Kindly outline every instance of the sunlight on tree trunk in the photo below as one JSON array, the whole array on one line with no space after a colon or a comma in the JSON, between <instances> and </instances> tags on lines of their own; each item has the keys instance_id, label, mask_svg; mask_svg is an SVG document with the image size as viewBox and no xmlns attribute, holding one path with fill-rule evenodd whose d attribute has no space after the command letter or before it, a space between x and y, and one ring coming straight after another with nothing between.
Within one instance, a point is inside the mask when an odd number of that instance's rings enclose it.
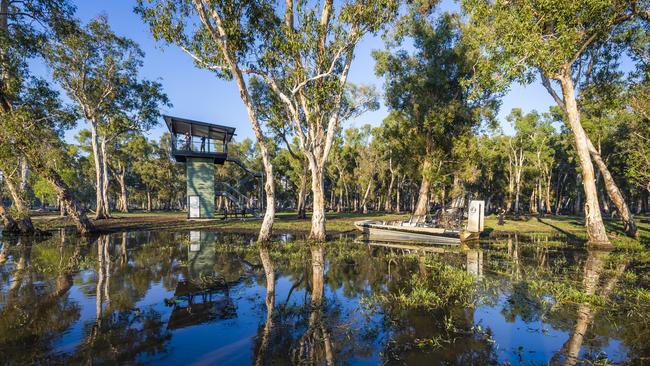
<instances>
[{"instance_id":1,"label":"sunlight on tree trunk","mask_svg":"<svg viewBox=\"0 0 650 366\"><path fill-rule=\"evenodd\" d=\"M95 228L91 221L90 221L67 185L60 177L57 173L52 170L49 170L45 172L41 172L46 180L52 184L56 191L59 199L69 216L71 218L81 235L87 235L95 231Z\"/></svg>"},{"instance_id":2,"label":"sunlight on tree trunk","mask_svg":"<svg viewBox=\"0 0 650 366\"><path fill-rule=\"evenodd\" d=\"M587 137L588 148L592 158L595 162L602 176L607 194L615 206L617 211L621 217L623 224L625 233L631 237L637 237L638 235L637 229L633 217L621 192L615 182L610 172L600 154L595 148L590 140Z\"/></svg>"},{"instance_id":3,"label":"sunlight on tree trunk","mask_svg":"<svg viewBox=\"0 0 650 366\"><path fill-rule=\"evenodd\" d=\"M325 216L325 200L323 182L323 171L310 163L310 167L312 174L312 197L313 201L312 222L311 230L309 236L310 239L316 241L324 241L326 237Z\"/></svg>"},{"instance_id":4,"label":"sunlight on tree trunk","mask_svg":"<svg viewBox=\"0 0 650 366\"><path fill-rule=\"evenodd\" d=\"M585 195L585 202L584 209L588 238L591 243L606 247L612 247L607 236L601 215L596 188L594 171L589 150L587 136L580 122L580 116L574 94L574 86L570 76L566 72L558 78L562 88L564 102L570 126L574 136L576 149L582 173L582 182Z\"/></svg>"},{"instance_id":5,"label":"sunlight on tree trunk","mask_svg":"<svg viewBox=\"0 0 650 366\"><path fill-rule=\"evenodd\" d=\"M430 164L429 160L425 160L422 170L421 182L418 195L417 203L415 207L413 215L416 216L422 216L428 214L429 199L430 183L426 175Z\"/></svg>"},{"instance_id":6,"label":"sunlight on tree trunk","mask_svg":"<svg viewBox=\"0 0 650 366\"><path fill-rule=\"evenodd\" d=\"M90 122L91 130L91 143L93 154L93 158L95 170L95 177L96 179L95 184L96 196L95 219L105 219L110 217L107 205L109 204L105 200L106 196L104 192L105 186L104 182L106 173L104 170L105 165L103 161L103 154L101 154L99 137L97 133L97 128L95 122Z\"/></svg>"}]
</instances>

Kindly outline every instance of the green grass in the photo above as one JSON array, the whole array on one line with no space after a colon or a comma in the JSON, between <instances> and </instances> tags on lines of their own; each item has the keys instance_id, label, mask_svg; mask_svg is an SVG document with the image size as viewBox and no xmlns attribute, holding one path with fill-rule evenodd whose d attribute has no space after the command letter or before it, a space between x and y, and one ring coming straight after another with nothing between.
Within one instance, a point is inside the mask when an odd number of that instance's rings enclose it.
<instances>
[{"instance_id":1,"label":"green grass","mask_svg":"<svg viewBox=\"0 0 650 366\"><path fill-rule=\"evenodd\" d=\"M586 231L583 218L574 216L547 216L542 218L521 216L520 219L507 218L504 225L498 225L498 220L496 215L491 215L486 217L485 224L486 230L490 231L491 235L498 235L504 233L511 233L532 234L536 233L545 234L556 234L565 236L571 239L582 240L586 240ZM630 249L636 250L650 247L650 219L646 216L640 216L636 217L639 235L639 239L629 238L624 234L622 224L619 220L614 220L606 219L605 223L607 231L614 245L619 248Z\"/></svg>"},{"instance_id":2,"label":"green grass","mask_svg":"<svg viewBox=\"0 0 650 366\"><path fill-rule=\"evenodd\" d=\"M101 231L143 230L166 229L170 230L207 228L234 231L258 231L261 224L261 219L248 218L244 220L240 219L192 221L186 220L186 213L180 212L157 211L151 212L115 213L112 219L94 221ZM535 217L507 218L504 225L498 225L496 215L488 215L485 221L486 233L490 236L499 236L507 233L557 235L580 241L587 239L583 219L575 216L549 216L539 219ZM650 247L650 217L641 216L636 219L640 236L638 240L623 235L621 222L617 220L606 220L607 230L614 244L620 248L638 250ZM363 219L403 220L408 218L409 214L385 214L377 212L369 214L349 213L327 213L327 231L332 234L353 231L355 221ZM274 232L308 233L311 226L311 219L297 219L295 212L277 212L274 224ZM58 218L56 214L48 216L35 216L34 221L39 228L46 230L72 226L71 220Z\"/></svg>"},{"instance_id":3,"label":"green grass","mask_svg":"<svg viewBox=\"0 0 650 366\"><path fill-rule=\"evenodd\" d=\"M583 223L579 218L568 216L556 216L539 219L532 217L527 218L523 216L516 220L512 218L507 218L504 225L498 225L498 220L496 215L490 215L486 217L485 226L487 229L491 229L497 232L543 233L551 233L566 232L576 234L584 233Z\"/></svg>"},{"instance_id":4,"label":"green grass","mask_svg":"<svg viewBox=\"0 0 650 366\"><path fill-rule=\"evenodd\" d=\"M466 272L446 264L434 261L429 261L426 266L426 270L425 274L420 273L412 275L407 286L399 290L397 294L384 295L379 297L380 301L407 308L431 310L439 309L453 305L460 305L464 307L469 307L473 305L472 301L475 290L476 282L474 277Z\"/></svg>"},{"instance_id":5,"label":"green grass","mask_svg":"<svg viewBox=\"0 0 650 366\"><path fill-rule=\"evenodd\" d=\"M94 222L100 231L142 230L163 229L171 230L178 229L197 229L201 228L220 229L234 231L259 231L262 220L249 217L242 219L235 218L226 220L219 218L212 220L187 220L185 212L136 212L134 213L114 213L113 218L105 220L95 220ZM355 230L353 222L363 219L404 220L408 215L386 215L378 213L373 214L341 213L328 213L326 226L329 233L341 233ZM311 227L311 218L297 219L296 214L291 212L278 212L276 216L273 227L275 232L308 233ZM52 230L72 226L70 219L50 216L39 216L33 219L38 228L45 230Z\"/></svg>"}]
</instances>

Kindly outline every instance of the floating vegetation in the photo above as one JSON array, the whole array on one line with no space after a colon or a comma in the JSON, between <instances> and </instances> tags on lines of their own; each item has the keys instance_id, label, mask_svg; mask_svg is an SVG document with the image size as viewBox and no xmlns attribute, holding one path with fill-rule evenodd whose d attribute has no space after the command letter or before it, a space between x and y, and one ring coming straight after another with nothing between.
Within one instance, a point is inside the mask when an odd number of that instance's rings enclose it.
<instances>
[{"instance_id":1,"label":"floating vegetation","mask_svg":"<svg viewBox=\"0 0 650 366\"><path fill-rule=\"evenodd\" d=\"M530 293L541 299L547 299L547 296L551 296L555 304L582 303L586 303L597 306L602 306L605 304L605 300L602 296L595 294L587 294L582 290L569 286L564 282L556 282L548 280L533 280L528 282Z\"/></svg>"},{"instance_id":2,"label":"floating vegetation","mask_svg":"<svg viewBox=\"0 0 650 366\"><path fill-rule=\"evenodd\" d=\"M388 306L393 306L431 311L444 309L458 306L465 307L472 307L477 299L479 290L483 288L483 281L478 279L473 275L453 266L428 258L425 264L418 273L412 274L406 283L400 283L396 292L379 294L375 295L374 300Z\"/></svg>"}]
</instances>

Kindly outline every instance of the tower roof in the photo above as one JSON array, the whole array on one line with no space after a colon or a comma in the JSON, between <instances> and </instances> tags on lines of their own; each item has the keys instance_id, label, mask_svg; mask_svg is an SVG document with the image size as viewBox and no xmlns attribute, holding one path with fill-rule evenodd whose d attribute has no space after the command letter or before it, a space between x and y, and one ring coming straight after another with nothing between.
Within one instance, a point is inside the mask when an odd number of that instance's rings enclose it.
<instances>
[{"instance_id":1,"label":"tower roof","mask_svg":"<svg viewBox=\"0 0 650 366\"><path fill-rule=\"evenodd\" d=\"M235 133L235 128L221 125L214 124L182 118L165 115L163 117L170 132L177 134L190 134L193 136L205 137L216 140L220 140L226 142L230 142Z\"/></svg>"}]
</instances>

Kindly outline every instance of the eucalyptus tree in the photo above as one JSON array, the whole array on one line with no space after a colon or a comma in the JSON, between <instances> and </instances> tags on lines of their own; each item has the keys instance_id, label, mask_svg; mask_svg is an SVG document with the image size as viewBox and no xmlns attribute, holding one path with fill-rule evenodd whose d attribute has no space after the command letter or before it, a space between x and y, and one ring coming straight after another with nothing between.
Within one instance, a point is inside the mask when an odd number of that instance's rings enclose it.
<instances>
[{"instance_id":1,"label":"eucalyptus tree","mask_svg":"<svg viewBox=\"0 0 650 366\"><path fill-rule=\"evenodd\" d=\"M307 195L310 166L309 160L301 147L299 138L292 133L291 125L287 123L287 118L284 106L280 100L267 85L253 77L251 84L252 96L261 121L267 126L276 143L284 144L289 155L292 159L292 163L297 180L298 192L297 209L299 218L306 218L306 211L305 202ZM378 95L374 87L347 83L344 88L339 119L339 124L352 118L357 117L369 110L375 110L379 108Z\"/></svg>"},{"instance_id":2,"label":"eucalyptus tree","mask_svg":"<svg viewBox=\"0 0 650 366\"><path fill-rule=\"evenodd\" d=\"M513 126L515 130L515 135L511 137L507 138L508 144L509 170L509 187L514 187L514 202L513 211L518 215L520 208L520 199L524 169L528 161L534 164L541 163L538 160L537 151L533 151L534 144L538 145L544 143L544 141L536 141L539 126L541 122L541 116L535 111L523 115L521 108L514 108L506 118ZM540 154L539 159L541 159L541 152L542 146L539 147Z\"/></svg>"},{"instance_id":3,"label":"eucalyptus tree","mask_svg":"<svg viewBox=\"0 0 650 366\"><path fill-rule=\"evenodd\" d=\"M392 126L388 121L392 120L388 117L383 121L382 125L374 130L373 143L384 163L385 173L388 183L386 190L386 195L383 209L387 212L391 212L397 209L397 203L398 199L393 195L397 191L399 196L399 189L398 184L400 173L403 173L402 165L409 160L407 156L403 156L402 152L405 145L408 145L408 141L403 141L400 135L395 133Z\"/></svg>"},{"instance_id":4,"label":"eucalyptus tree","mask_svg":"<svg viewBox=\"0 0 650 366\"><path fill-rule=\"evenodd\" d=\"M146 154L140 155L145 149L143 144L146 144L146 140L142 134L132 132L112 140L108 147L107 151L110 158L108 161L108 166L118 186L117 199L116 207L121 212L129 212L129 187L134 187L138 179L137 175L134 170L134 164L140 159L144 158Z\"/></svg>"},{"instance_id":5,"label":"eucalyptus tree","mask_svg":"<svg viewBox=\"0 0 650 366\"><path fill-rule=\"evenodd\" d=\"M508 145L502 141L508 137L491 130L489 135L479 135L478 140L477 162L479 173L475 190L486 200L485 211L490 213L496 204L498 208L505 207L509 207L511 203L511 198L507 195L513 191L507 190L510 176L506 173L509 171ZM508 205L504 205L507 201Z\"/></svg>"},{"instance_id":6,"label":"eucalyptus tree","mask_svg":"<svg viewBox=\"0 0 650 366\"><path fill-rule=\"evenodd\" d=\"M650 84L646 78L636 85L632 85L626 94L629 101L629 106L621 113L627 122L626 124L622 124L620 128L625 133L619 141L623 141L623 149L627 166L625 173L632 183L645 190L650 196Z\"/></svg>"},{"instance_id":7,"label":"eucalyptus tree","mask_svg":"<svg viewBox=\"0 0 650 366\"><path fill-rule=\"evenodd\" d=\"M130 131L138 131L147 130L157 123L160 105L169 105L166 95L161 91L161 85L157 82L138 79L138 73L144 54L135 42L112 32L106 18L99 16L84 27L79 27L53 46L48 57L48 62L52 69L54 79L59 82L89 125L96 182L96 219L110 217L108 155L107 146L113 140Z\"/></svg>"},{"instance_id":8,"label":"eucalyptus tree","mask_svg":"<svg viewBox=\"0 0 650 366\"><path fill-rule=\"evenodd\" d=\"M589 83L584 83L579 90L578 97L583 125L590 140L590 151L592 159L598 168L597 182L602 177L604 189L620 216L626 234L633 237L637 235L637 229L625 199L606 161L612 162L612 153L608 154L618 142L614 140L614 134L618 124L626 123L615 116L623 108L629 106L626 99L630 95L625 93L627 84L633 83L635 73L630 73L626 81L625 74L619 69L620 55L619 45L611 44L605 44L596 51L600 54L591 69ZM603 204L607 209L607 204L603 196ZM648 62L643 60L641 64Z\"/></svg>"},{"instance_id":9,"label":"eucalyptus tree","mask_svg":"<svg viewBox=\"0 0 650 366\"><path fill-rule=\"evenodd\" d=\"M185 191L185 173L182 165L176 164L171 154L171 137L169 133L164 133L158 142L153 141L149 141L141 135L136 135L130 144L129 149L136 158L132 162L133 173L137 176L137 180L144 186L146 203L144 206L147 211L151 211L154 207L167 209L171 209L174 203L178 202L179 208L183 208L183 202L182 198Z\"/></svg>"},{"instance_id":10,"label":"eucalyptus tree","mask_svg":"<svg viewBox=\"0 0 650 366\"><path fill-rule=\"evenodd\" d=\"M285 180L288 184L281 185L282 189L278 194L278 199L282 201L281 193L290 193L295 200L295 206L298 218L302 219L306 218L306 206L308 195L308 184L309 172L305 157L298 151L297 140L291 143L287 143L287 147L279 150L274 159L273 163L277 174L280 178L280 181Z\"/></svg>"},{"instance_id":11,"label":"eucalyptus tree","mask_svg":"<svg viewBox=\"0 0 650 366\"><path fill-rule=\"evenodd\" d=\"M460 29L458 15L446 14L433 21L413 10L411 15L403 24L396 37L397 45L407 37L413 40L415 52L410 55L404 48L393 51L375 51L374 56L377 61L376 73L385 78L385 95L388 106L396 114L402 115L394 121L403 125L399 129L403 134L400 138L407 142L409 156L417 161L420 168L420 187L414 215L423 215L427 213L431 182L442 173L445 163L450 158L453 139L469 131L480 123L494 105L494 101L488 93L472 101L468 97L468 90L463 84L472 77L474 62L467 53L465 45L460 42Z\"/></svg>"},{"instance_id":12,"label":"eucalyptus tree","mask_svg":"<svg viewBox=\"0 0 650 366\"><path fill-rule=\"evenodd\" d=\"M130 148L136 158L131 162L133 171L138 177L138 182L141 183L141 187L144 191L142 207L147 211L152 211L152 193L157 190L156 183L157 185L156 174L157 170L156 163L158 146L155 142L149 141L142 135L137 135L132 139Z\"/></svg>"},{"instance_id":13,"label":"eucalyptus tree","mask_svg":"<svg viewBox=\"0 0 650 366\"><path fill-rule=\"evenodd\" d=\"M281 163L287 162L289 167L280 168L287 176L298 188L297 192L296 209L298 218L302 219L306 218L306 206L309 172L309 166L306 156L302 153L296 137L292 137L291 128L286 120L287 117L282 102L261 79L254 77L250 81L251 97L259 119L268 129L270 134L274 141L276 146L284 145L286 149L282 149L275 158L274 161Z\"/></svg>"},{"instance_id":14,"label":"eucalyptus tree","mask_svg":"<svg viewBox=\"0 0 650 366\"><path fill-rule=\"evenodd\" d=\"M362 209L363 213L367 213L368 209L367 206L371 191L375 188L376 176L379 170L379 153L373 141L373 129L368 123L357 130L358 148L358 153L356 161L356 167L353 174L356 178L357 189L361 196L361 198L358 209Z\"/></svg>"},{"instance_id":15,"label":"eucalyptus tree","mask_svg":"<svg viewBox=\"0 0 650 366\"><path fill-rule=\"evenodd\" d=\"M333 183L331 189L335 191L333 195L337 196L336 200L336 204L332 203L335 207L337 212L343 211L347 206L347 194L351 179L350 179L347 168L349 160L347 155L348 151L340 133L334 140L332 153L330 157L330 162L327 167L329 180Z\"/></svg>"},{"instance_id":16,"label":"eucalyptus tree","mask_svg":"<svg viewBox=\"0 0 650 366\"><path fill-rule=\"evenodd\" d=\"M264 36L278 25L274 16L275 12L268 2L247 2L239 4L222 3L214 1L192 0L175 1L167 0L139 0L136 10L150 26L152 34L156 40L176 44L193 58L197 66L214 71L220 78L235 79L243 102L247 110L249 119L259 145L264 165L266 202L266 210L257 241L270 241L275 211L274 176L267 138L264 133L259 116L253 104L249 83L244 75L252 73L250 57L255 55L261 46L270 46Z\"/></svg>"},{"instance_id":17,"label":"eucalyptus tree","mask_svg":"<svg viewBox=\"0 0 650 366\"><path fill-rule=\"evenodd\" d=\"M647 75L642 74L640 79L622 80L619 73L618 77L603 79L583 93L585 101L589 103L585 109L585 128L594 141L595 146L611 170L611 174L616 180L617 185L621 188L630 199L636 196L636 209L639 213L644 207L643 201L650 191L650 168L648 164L650 146L648 126L650 126L647 110L649 97L648 96ZM607 179L603 179L606 188Z\"/></svg>"},{"instance_id":18,"label":"eucalyptus tree","mask_svg":"<svg viewBox=\"0 0 650 366\"><path fill-rule=\"evenodd\" d=\"M32 82L28 60L42 57L46 51L48 42L59 37L66 32L74 9L66 0L42 0L22 1L0 0L0 119L7 124L18 123L27 114L23 107L30 104L25 98L30 94L26 90ZM0 212L6 232L19 231L26 233L34 230L29 214L29 209L26 199L26 194L29 168L27 159L14 148L8 136L2 136L1 140L5 143L6 151L0 152L3 156L0 175L12 197L13 205L10 212L0 203Z\"/></svg>"},{"instance_id":19,"label":"eucalyptus tree","mask_svg":"<svg viewBox=\"0 0 650 366\"><path fill-rule=\"evenodd\" d=\"M544 114L537 125L535 125L531 135L531 158L534 167L536 179L536 186L533 190L535 194L534 201L538 213L541 217L545 213L551 213L551 181L553 173L555 161L555 152L553 148L553 140L555 137L555 132L549 114Z\"/></svg>"},{"instance_id":20,"label":"eucalyptus tree","mask_svg":"<svg viewBox=\"0 0 650 366\"><path fill-rule=\"evenodd\" d=\"M397 13L397 0L353 1L337 4L332 0L314 3L303 1L285 1L284 6L274 1L245 1L234 4L227 2L200 0L173 1L169 0L140 0L137 10L149 24L156 39L177 44L194 59L197 66L215 71L219 77L235 79L259 145L266 176L267 209L258 240L268 240L271 230L274 211L274 197L273 170L262 123L254 105L250 90L250 75L260 78L279 99L293 136L298 137L300 149L307 158L312 177L313 207L311 239L325 240L325 219L324 172L340 120L344 89L356 46L365 34L377 31Z\"/></svg>"},{"instance_id":21,"label":"eucalyptus tree","mask_svg":"<svg viewBox=\"0 0 650 366\"><path fill-rule=\"evenodd\" d=\"M378 138L384 150L389 150L386 152L389 162L389 169L391 176L395 174L395 203L394 210L398 212L402 209L401 203L405 195L405 182L414 178L418 180L417 177L422 175L420 163L420 159L413 159L421 150L420 140L413 140L411 134L412 125L406 121L407 116L397 111L391 111L387 117L382 122L381 128Z\"/></svg>"},{"instance_id":22,"label":"eucalyptus tree","mask_svg":"<svg viewBox=\"0 0 650 366\"><path fill-rule=\"evenodd\" d=\"M4 115L0 122L0 128L3 137L0 141L0 151L13 151L27 161L33 171L48 182L54 189L60 202L64 205L66 211L76 225L81 234L88 234L94 230L94 226L87 218L80 206L73 192L59 173L62 167L68 164L66 147L62 140L63 131L75 123L75 115L63 107L57 93L51 89L47 83L41 80L37 80L27 85L22 97L23 103L15 107L11 112Z\"/></svg>"},{"instance_id":23,"label":"eucalyptus tree","mask_svg":"<svg viewBox=\"0 0 650 366\"><path fill-rule=\"evenodd\" d=\"M462 7L469 19L464 31L465 37L478 59L474 84L493 90L503 90L514 80L526 83L533 81L535 73L539 73L542 83L566 116L575 140L575 146L579 159L585 196L585 214L588 237L591 242L610 245L602 220L591 156L598 160L598 155L582 126L577 98L581 87L589 82L591 72L599 59L599 52L609 44L621 39L622 34L644 33L643 22L647 21L648 15L647 3L643 1L610 1L590 0L549 2L530 0L513 2L509 1L463 0Z\"/></svg>"}]
</instances>

